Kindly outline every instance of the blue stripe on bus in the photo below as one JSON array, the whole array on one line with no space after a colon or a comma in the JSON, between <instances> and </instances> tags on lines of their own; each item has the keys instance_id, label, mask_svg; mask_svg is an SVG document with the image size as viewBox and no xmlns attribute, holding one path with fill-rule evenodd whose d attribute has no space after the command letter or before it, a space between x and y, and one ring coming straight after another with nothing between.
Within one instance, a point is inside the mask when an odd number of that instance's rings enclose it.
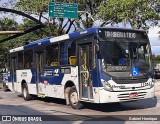
<instances>
[{"instance_id":1,"label":"blue stripe on bus","mask_svg":"<svg viewBox=\"0 0 160 124\"><path fill-rule=\"evenodd\" d=\"M97 68L99 76L98 78L99 80L99 87L103 87L103 84L101 83L102 71L102 66L101 59L98 59L97 62L97 66L98 70Z\"/></svg>"},{"instance_id":2,"label":"blue stripe on bus","mask_svg":"<svg viewBox=\"0 0 160 124\"><path fill-rule=\"evenodd\" d=\"M83 35L87 34L85 35L96 33L96 30L98 29L94 28L89 28L86 30L84 30L80 32L75 32L68 34L69 36L69 38L76 38L82 35Z\"/></svg>"},{"instance_id":3,"label":"blue stripe on bus","mask_svg":"<svg viewBox=\"0 0 160 124\"><path fill-rule=\"evenodd\" d=\"M99 78L98 76L99 82L99 87L103 87L103 85L101 81L101 79L105 79L103 80L107 81L111 79L103 72L102 68L102 64L101 59L99 59L97 60L98 66L97 64L98 70L98 72L99 76L98 74Z\"/></svg>"},{"instance_id":4,"label":"blue stripe on bus","mask_svg":"<svg viewBox=\"0 0 160 124\"><path fill-rule=\"evenodd\" d=\"M39 45L45 45L50 44L50 39L54 37L52 36L50 37L45 38L38 40L34 41L24 46L23 45L24 49L32 48ZM83 35L87 35L91 34L96 33L97 29L95 28L89 28L86 30L84 30L80 32L75 32L68 34L69 38L75 38L79 37Z\"/></svg>"},{"instance_id":5,"label":"blue stripe on bus","mask_svg":"<svg viewBox=\"0 0 160 124\"><path fill-rule=\"evenodd\" d=\"M31 69L32 77L31 82L29 83L35 84L36 82L36 69L34 68Z\"/></svg>"},{"instance_id":6,"label":"blue stripe on bus","mask_svg":"<svg viewBox=\"0 0 160 124\"><path fill-rule=\"evenodd\" d=\"M93 87L98 87L99 86L98 73L96 69L95 68L92 72L92 83Z\"/></svg>"},{"instance_id":7,"label":"blue stripe on bus","mask_svg":"<svg viewBox=\"0 0 160 124\"><path fill-rule=\"evenodd\" d=\"M32 43L27 45L26 46L25 44L24 49L31 48L37 46L37 43Z\"/></svg>"},{"instance_id":8,"label":"blue stripe on bus","mask_svg":"<svg viewBox=\"0 0 160 124\"><path fill-rule=\"evenodd\" d=\"M53 38L51 37L47 37L49 38L45 38L35 41L34 41L24 46L24 49L30 48L40 45L45 45L50 43L50 38Z\"/></svg>"},{"instance_id":9,"label":"blue stripe on bus","mask_svg":"<svg viewBox=\"0 0 160 124\"><path fill-rule=\"evenodd\" d=\"M46 40L48 41L41 42L41 45L46 45L50 44L50 40Z\"/></svg>"},{"instance_id":10,"label":"blue stripe on bus","mask_svg":"<svg viewBox=\"0 0 160 124\"><path fill-rule=\"evenodd\" d=\"M87 30L89 34L92 34L97 32L97 28L88 28Z\"/></svg>"},{"instance_id":11,"label":"blue stripe on bus","mask_svg":"<svg viewBox=\"0 0 160 124\"><path fill-rule=\"evenodd\" d=\"M76 32L68 34L69 36L69 38L75 38L79 36L80 36L80 32Z\"/></svg>"}]
</instances>

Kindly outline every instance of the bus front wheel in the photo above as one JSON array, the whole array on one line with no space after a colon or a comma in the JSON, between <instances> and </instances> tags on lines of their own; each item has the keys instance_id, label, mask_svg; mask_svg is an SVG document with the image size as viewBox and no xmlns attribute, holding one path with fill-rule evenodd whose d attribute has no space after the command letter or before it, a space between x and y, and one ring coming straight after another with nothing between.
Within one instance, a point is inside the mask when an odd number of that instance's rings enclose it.
<instances>
[{"instance_id":1,"label":"bus front wheel","mask_svg":"<svg viewBox=\"0 0 160 124\"><path fill-rule=\"evenodd\" d=\"M32 99L32 96L29 94L27 84L25 84L27 83L23 84L23 93L22 91L23 95L23 98L27 101Z\"/></svg>"},{"instance_id":2,"label":"bus front wheel","mask_svg":"<svg viewBox=\"0 0 160 124\"><path fill-rule=\"evenodd\" d=\"M69 100L70 104L73 109L81 109L83 106L81 102L80 102L78 98L78 94L75 86L71 87L71 88L69 92Z\"/></svg>"}]
</instances>

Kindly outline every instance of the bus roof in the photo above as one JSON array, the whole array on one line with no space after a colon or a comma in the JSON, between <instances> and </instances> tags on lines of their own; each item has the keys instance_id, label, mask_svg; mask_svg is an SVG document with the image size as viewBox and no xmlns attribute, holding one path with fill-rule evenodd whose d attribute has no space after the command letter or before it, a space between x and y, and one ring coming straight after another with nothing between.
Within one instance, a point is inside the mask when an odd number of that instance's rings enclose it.
<instances>
[{"instance_id":1,"label":"bus roof","mask_svg":"<svg viewBox=\"0 0 160 124\"><path fill-rule=\"evenodd\" d=\"M60 41L70 39L77 38L81 36L92 34L96 33L97 28L88 28L88 29L77 32L75 32L59 36L55 37L51 37L53 36L45 38L31 42L29 44L19 47L9 50L10 54L11 53L15 52L20 51L31 48L42 45L45 45Z\"/></svg>"},{"instance_id":2,"label":"bus roof","mask_svg":"<svg viewBox=\"0 0 160 124\"><path fill-rule=\"evenodd\" d=\"M19 47L9 50L10 54L11 53L15 52L20 51L31 48L38 46L50 44L55 42L62 41L64 40L77 38L81 36L93 34L97 32L97 29L104 29L104 28L88 28L88 29L77 32L75 32L59 36L55 37L52 36L50 37L45 38L31 42L29 44ZM120 28L105 27L105 30L106 29L110 29L125 30L139 31L142 32L140 31L145 32L142 30L136 30L132 29Z\"/></svg>"}]
</instances>

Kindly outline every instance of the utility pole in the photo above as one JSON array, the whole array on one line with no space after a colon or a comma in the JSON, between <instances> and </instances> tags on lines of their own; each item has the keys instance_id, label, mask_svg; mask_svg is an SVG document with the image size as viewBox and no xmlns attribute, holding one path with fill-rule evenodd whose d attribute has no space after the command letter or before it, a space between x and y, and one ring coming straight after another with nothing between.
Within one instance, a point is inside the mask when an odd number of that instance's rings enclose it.
<instances>
[{"instance_id":1,"label":"utility pole","mask_svg":"<svg viewBox=\"0 0 160 124\"><path fill-rule=\"evenodd\" d=\"M11 34L21 34L25 32L23 31L0 31L0 35Z\"/></svg>"}]
</instances>

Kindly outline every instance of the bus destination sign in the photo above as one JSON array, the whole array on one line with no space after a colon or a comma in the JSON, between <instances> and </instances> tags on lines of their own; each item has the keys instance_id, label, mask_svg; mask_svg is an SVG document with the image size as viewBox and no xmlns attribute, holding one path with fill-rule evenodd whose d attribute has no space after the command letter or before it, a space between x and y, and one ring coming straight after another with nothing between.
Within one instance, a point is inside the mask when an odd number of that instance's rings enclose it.
<instances>
[{"instance_id":1,"label":"bus destination sign","mask_svg":"<svg viewBox=\"0 0 160 124\"><path fill-rule=\"evenodd\" d=\"M122 39L120 38L127 39L147 39L147 34L146 33L142 31L137 31L125 30L121 30L119 29L115 30L111 29L113 30L109 29L108 30L104 29L99 29L98 32L99 37L104 39L117 38Z\"/></svg>"},{"instance_id":2,"label":"bus destination sign","mask_svg":"<svg viewBox=\"0 0 160 124\"><path fill-rule=\"evenodd\" d=\"M126 32L117 32L109 31L105 31L105 37L118 38L136 38L136 33Z\"/></svg>"}]
</instances>

